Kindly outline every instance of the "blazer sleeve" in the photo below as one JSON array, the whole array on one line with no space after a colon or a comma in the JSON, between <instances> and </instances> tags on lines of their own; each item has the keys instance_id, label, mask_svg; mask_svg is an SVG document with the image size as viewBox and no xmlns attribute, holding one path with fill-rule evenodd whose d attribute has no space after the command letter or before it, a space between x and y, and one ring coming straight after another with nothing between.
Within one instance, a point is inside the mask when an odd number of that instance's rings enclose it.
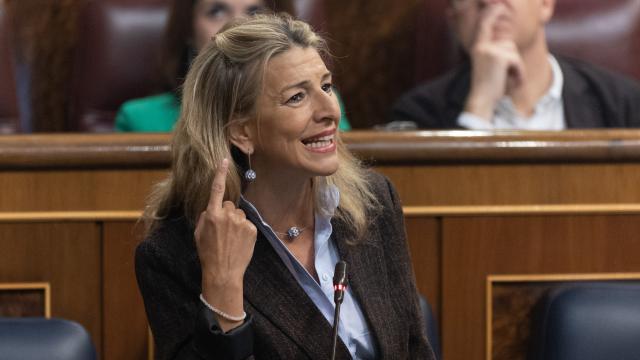
<instances>
[{"instance_id":1,"label":"blazer sleeve","mask_svg":"<svg viewBox=\"0 0 640 360\"><path fill-rule=\"evenodd\" d=\"M389 121L409 121L414 122L419 128L437 128L441 127L438 123L437 119L443 117L439 115L438 107L434 105L423 87L419 87L405 94L395 101L391 108L390 112Z\"/></svg>"},{"instance_id":2,"label":"blazer sleeve","mask_svg":"<svg viewBox=\"0 0 640 360\"><path fill-rule=\"evenodd\" d=\"M409 325L409 358L414 359L435 359L435 356L426 336L423 316L419 305L418 294L412 263L409 252L402 208L402 204L394 187L389 180L385 178L386 189L385 190L389 198L391 206L384 210L386 218L390 220L393 233L397 236L389 236L389 253L394 255L387 257L387 266L393 272L391 275L397 289L397 293L406 295L401 297L405 302L404 306L406 319Z\"/></svg>"},{"instance_id":3,"label":"blazer sleeve","mask_svg":"<svg viewBox=\"0 0 640 360\"><path fill-rule=\"evenodd\" d=\"M145 240L136 249L135 265L138 284L144 300L147 317L151 327L156 347L155 352L157 359L243 359L252 358L253 346L253 321L249 313L243 325L227 333L221 330L212 311L205 307L199 299L198 295L189 290L186 282L181 279L184 275L176 271L177 265L172 261L171 256L151 242Z\"/></svg>"}]
</instances>

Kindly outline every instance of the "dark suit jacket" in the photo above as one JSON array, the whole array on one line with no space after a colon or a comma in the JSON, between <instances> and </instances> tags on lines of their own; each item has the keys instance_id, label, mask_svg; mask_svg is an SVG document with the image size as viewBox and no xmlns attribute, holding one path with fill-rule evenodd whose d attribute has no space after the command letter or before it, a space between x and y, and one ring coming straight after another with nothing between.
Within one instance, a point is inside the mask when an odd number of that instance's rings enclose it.
<instances>
[{"instance_id":1,"label":"dark suit jacket","mask_svg":"<svg viewBox=\"0 0 640 360\"><path fill-rule=\"evenodd\" d=\"M623 128L640 126L640 84L621 76L579 61L556 56L562 70L564 81L562 93L567 128ZM464 108L464 104L469 93L471 72L470 65L466 63L453 71L431 82L418 86L401 97L394 105L391 112L391 120L414 121L420 128L441 129L459 128L456 120Z\"/></svg>"},{"instance_id":2,"label":"dark suit jacket","mask_svg":"<svg viewBox=\"0 0 640 360\"><path fill-rule=\"evenodd\" d=\"M259 233L253 256L244 277L244 306L251 319L228 336L212 330L213 315L202 307L198 298L201 288L201 270L193 238L193 230L183 217L165 221L146 239L138 246L136 254L136 273L160 358L198 359L203 358L237 358L242 351L252 347L253 356L258 359L329 359L331 350L331 325L317 309L275 252L263 234ZM372 172L371 177L374 190L383 206L374 214L370 214L370 232L367 240L357 245L350 245L346 242L352 238L351 231L342 223L334 219L332 239L336 242L341 258L349 264L350 285L363 310L375 340L379 357L386 359L433 359L433 353L425 335L418 303L414 277L406 243L401 205L393 187L386 178ZM337 350L337 359L351 358L347 349L341 341Z\"/></svg>"}]
</instances>

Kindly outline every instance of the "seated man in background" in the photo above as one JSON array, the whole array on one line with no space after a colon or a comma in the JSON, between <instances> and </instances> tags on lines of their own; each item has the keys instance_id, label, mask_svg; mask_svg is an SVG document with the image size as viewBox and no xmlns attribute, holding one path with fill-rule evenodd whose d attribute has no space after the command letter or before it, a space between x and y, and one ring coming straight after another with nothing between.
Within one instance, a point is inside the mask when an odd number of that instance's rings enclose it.
<instances>
[{"instance_id":1,"label":"seated man in background","mask_svg":"<svg viewBox=\"0 0 640 360\"><path fill-rule=\"evenodd\" d=\"M457 69L435 80L417 87L401 97L392 108L392 120L415 122L420 128L460 128L489 130L494 129L559 130L570 128L613 128L634 127L640 125L640 84L583 62L551 55L548 49L544 27L553 15L556 0L451 0L448 13L460 42L468 57L468 61Z\"/></svg>"}]
</instances>

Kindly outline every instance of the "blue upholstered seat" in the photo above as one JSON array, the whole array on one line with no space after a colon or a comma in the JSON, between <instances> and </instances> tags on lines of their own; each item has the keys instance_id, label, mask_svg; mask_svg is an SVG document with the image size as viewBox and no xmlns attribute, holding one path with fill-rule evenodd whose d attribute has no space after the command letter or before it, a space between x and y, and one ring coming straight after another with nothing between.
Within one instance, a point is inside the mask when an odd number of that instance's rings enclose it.
<instances>
[{"instance_id":1,"label":"blue upholstered seat","mask_svg":"<svg viewBox=\"0 0 640 360\"><path fill-rule=\"evenodd\" d=\"M43 359L56 360L91 360L96 359L95 350L88 332L79 324L71 321L59 319L29 318L0 318L0 360L18 359L23 360L39 360Z\"/></svg>"},{"instance_id":2,"label":"blue upholstered seat","mask_svg":"<svg viewBox=\"0 0 640 360\"><path fill-rule=\"evenodd\" d=\"M430 305L426 299L421 295L419 297L420 307L424 318L424 322L427 337L431 345L436 356L436 360L441 359L440 340L439 342L438 327L437 322L433 315L432 309Z\"/></svg>"},{"instance_id":3,"label":"blue upholstered seat","mask_svg":"<svg viewBox=\"0 0 640 360\"><path fill-rule=\"evenodd\" d=\"M530 360L640 360L640 283L603 283L588 283L564 287L553 291L543 298L534 313L534 324L531 339Z\"/></svg>"}]
</instances>

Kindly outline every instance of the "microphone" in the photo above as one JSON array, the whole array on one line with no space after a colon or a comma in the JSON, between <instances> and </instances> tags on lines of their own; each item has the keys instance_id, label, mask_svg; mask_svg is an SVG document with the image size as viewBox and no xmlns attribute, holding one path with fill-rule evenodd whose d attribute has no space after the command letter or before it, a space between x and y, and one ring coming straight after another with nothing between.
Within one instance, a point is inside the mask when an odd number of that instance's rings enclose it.
<instances>
[{"instance_id":1,"label":"microphone","mask_svg":"<svg viewBox=\"0 0 640 360\"><path fill-rule=\"evenodd\" d=\"M340 310L340 306L344 299L344 293L347 287L348 282L346 269L347 265L344 261L337 262L335 267L333 280L334 292L334 298L335 308L333 324L333 337L332 354L331 359L334 360L336 350L338 333L338 329Z\"/></svg>"}]
</instances>

